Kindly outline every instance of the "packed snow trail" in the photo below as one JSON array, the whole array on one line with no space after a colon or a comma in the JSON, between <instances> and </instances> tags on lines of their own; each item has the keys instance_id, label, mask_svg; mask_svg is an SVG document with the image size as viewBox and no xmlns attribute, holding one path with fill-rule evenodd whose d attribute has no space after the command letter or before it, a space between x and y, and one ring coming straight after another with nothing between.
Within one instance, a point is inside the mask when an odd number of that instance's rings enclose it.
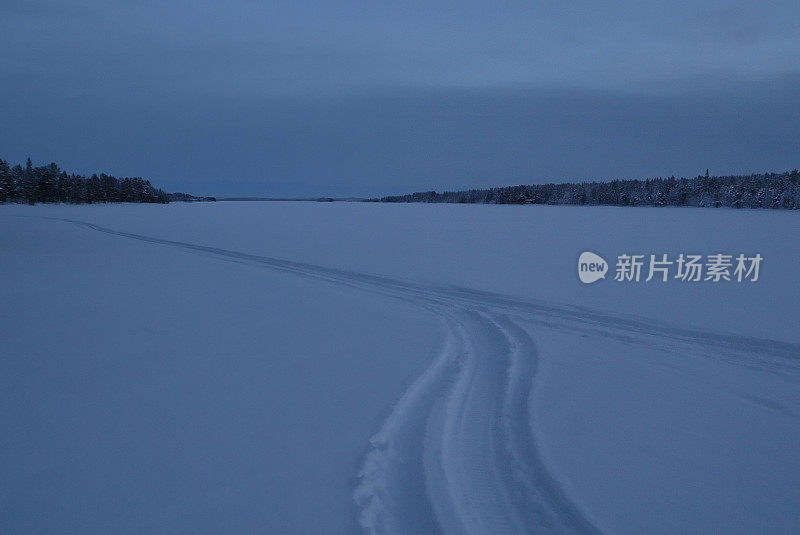
<instances>
[{"instance_id":1,"label":"packed snow trail","mask_svg":"<svg viewBox=\"0 0 800 535\"><path fill-rule=\"evenodd\" d=\"M667 325L641 318L619 316L585 308L530 301L457 287L428 285L113 230L80 221L61 219L100 232L213 256L221 259L328 281L379 293L419 305L441 317L449 335L439 355L402 396L371 441L371 448L362 465L354 498L360 509L359 522L369 533L599 533L596 522L572 499L548 469L530 420L530 400L536 385L537 353L531 334L539 326L617 338L629 343L666 348L703 358L723 359L732 364L780 374L800 371L800 346L784 342L708 332Z\"/></svg>"}]
</instances>

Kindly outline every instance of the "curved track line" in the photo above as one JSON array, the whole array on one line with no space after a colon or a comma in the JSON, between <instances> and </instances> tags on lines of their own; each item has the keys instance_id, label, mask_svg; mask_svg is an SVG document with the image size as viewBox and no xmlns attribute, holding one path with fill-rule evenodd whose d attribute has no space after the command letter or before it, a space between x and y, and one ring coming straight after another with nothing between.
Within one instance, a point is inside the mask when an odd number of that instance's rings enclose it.
<instances>
[{"instance_id":1,"label":"curved track line","mask_svg":"<svg viewBox=\"0 0 800 535\"><path fill-rule=\"evenodd\" d=\"M424 462L430 498L444 533L596 533L600 532L582 511L572 503L549 472L539 453L537 443L528 424L528 405L535 382L537 358L534 344L527 333L509 318L490 311L476 309L457 311L459 333L464 343L465 357L453 387L437 404L429 418Z\"/></svg>"},{"instance_id":2,"label":"curved track line","mask_svg":"<svg viewBox=\"0 0 800 535\"><path fill-rule=\"evenodd\" d=\"M370 440L370 448L359 473L359 483L354 493L354 499L360 509L359 522L364 529L372 533L432 533L438 531L438 524L426 495L422 458L423 447L426 431L426 421L421 415L429 414L440 393L446 389L448 380L457 371L460 341L454 334L454 327L451 319L447 318L448 337L440 354L434 361L401 397L379 431Z\"/></svg>"}]
</instances>

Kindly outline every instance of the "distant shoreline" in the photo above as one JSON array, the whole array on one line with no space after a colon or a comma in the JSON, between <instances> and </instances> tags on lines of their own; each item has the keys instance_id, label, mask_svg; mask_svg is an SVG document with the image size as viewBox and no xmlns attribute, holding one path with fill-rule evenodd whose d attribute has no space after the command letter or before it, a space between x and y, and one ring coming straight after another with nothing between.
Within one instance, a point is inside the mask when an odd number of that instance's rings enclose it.
<instances>
[{"instance_id":1,"label":"distant shoreline","mask_svg":"<svg viewBox=\"0 0 800 535\"><path fill-rule=\"evenodd\" d=\"M290 197L216 197L217 201L256 201L279 202L353 202L364 202L370 200L366 198L345 197L347 198L323 197L296 198Z\"/></svg>"},{"instance_id":2,"label":"distant shoreline","mask_svg":"<svg viewBox=\"0 0 800 535\"><path fill-rule=\"evenodd\" d=\"M693 178L666 178L536 184L441 192L431 191L369 199L368 202L400 203L430 203L605 206L668 206L782 209L800 209L800 172L796 169L788 172L727 176L709 176L708 172Z\"/></svg>"}]
</instances>

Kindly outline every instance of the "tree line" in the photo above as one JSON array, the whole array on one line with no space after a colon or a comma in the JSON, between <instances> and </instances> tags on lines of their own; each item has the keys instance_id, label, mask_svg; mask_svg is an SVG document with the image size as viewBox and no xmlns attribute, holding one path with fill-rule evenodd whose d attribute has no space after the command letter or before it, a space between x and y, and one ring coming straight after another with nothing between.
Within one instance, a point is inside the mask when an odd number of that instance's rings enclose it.
<instances>
[{"instance_id":1,"label":"tree line","mask_svg":"<svg viewBox=\"0 0 800 535\"><path fill-rule=\"evenodd\" d=\"M386 197L369 200L375 202L479 203L500 204L598 205L629 206L682 206L783 209L800 209L800 173L796 169L790 172L757 174L734 176L711 176L707 173L693 178L660 178L641 180L620 180L577 183L554 183L534 185L523 185L438 193L433 191Z\"/></svg>"},{"instance_id":2,"label":"tree line","mask_svg":"<svg viewBox=\"0 0 800 535\"><path fill-rule=\"evenodd\" d=\"M118 178L104 173L92 175L88 177L77 174L69 174L62 170L54 163L42 166L33 166L29 157L25 166L17 165L12 166L6 161L0 158L0 202L13 202L33 204L38 203L86 203L111 202L150 203L169 203L170 195L163 190L153 187L150 181L140 178Z\"/></svg>"}]
</instances>

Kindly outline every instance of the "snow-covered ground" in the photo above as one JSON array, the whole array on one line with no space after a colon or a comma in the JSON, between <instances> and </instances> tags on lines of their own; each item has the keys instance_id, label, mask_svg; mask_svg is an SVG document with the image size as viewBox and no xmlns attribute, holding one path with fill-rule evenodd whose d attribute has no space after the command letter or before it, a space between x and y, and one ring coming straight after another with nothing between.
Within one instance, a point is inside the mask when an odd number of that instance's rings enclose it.
<instances>
[{"instance_id":1,"label":"snow-covered ground","mask_svg":"<svg viewBox=\"0 0 800 535\"><path fill-rule=\"evenodd\" d=\"M5 532L210 532L333 533L439 533L595 532L618 533L797 532L800 528L800 294L800 216L790 212L689 209L229 202L210 204L0 207L0 524ZM585 286L577 280L577 256L587 249L613 261L618 254L761 254L764 259L757 283L617 283L612 278Z\"/></svg>"}]
</instances>

